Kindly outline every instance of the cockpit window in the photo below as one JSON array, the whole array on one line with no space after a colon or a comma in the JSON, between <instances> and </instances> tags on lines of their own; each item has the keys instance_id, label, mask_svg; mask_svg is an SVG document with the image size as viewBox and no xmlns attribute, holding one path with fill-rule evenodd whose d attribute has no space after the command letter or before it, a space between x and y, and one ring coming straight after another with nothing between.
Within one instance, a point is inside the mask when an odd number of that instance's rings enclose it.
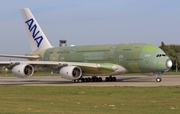
<instances>
[{"instance_id":1,"label":"cockpit window","mask_svg":"<svg viewBox=\"0 0 180 114\"><path fill-rule=\"evenodd\" d=\"M164 56L164 57L168 55L165 54L159 54L155 57L160 57Z\"/></svg>"}]
</instances>

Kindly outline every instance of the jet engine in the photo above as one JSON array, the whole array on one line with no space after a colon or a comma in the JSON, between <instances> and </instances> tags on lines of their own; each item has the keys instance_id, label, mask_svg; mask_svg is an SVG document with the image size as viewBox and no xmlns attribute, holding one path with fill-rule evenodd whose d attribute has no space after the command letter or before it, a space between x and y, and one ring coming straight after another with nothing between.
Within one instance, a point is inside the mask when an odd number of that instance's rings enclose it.
<instances>
[{"instance_id":1,"label":"jet engine","mask_svg":"<svg viewBox=\"0 0 180 114\"><path fill-rule=\"evenodd\" d=\"M34 72L34 69L32 65L26 64L21 64L14 66L12 70L13 75L16 77L20 78L24 78L32 76Z\"/></svg>"},{"instance_id":2,"label":"jet engine","mask_svg":"<svg viewBox=\"0 0 180 114\"><path fill-rule=\"evenodd\" d=\"M67 66L60 69L60 76L63 78L71 80L78 79L82 76L82 72L81 68L80 68L76 66Z\"/></svg>"}]
</instances>

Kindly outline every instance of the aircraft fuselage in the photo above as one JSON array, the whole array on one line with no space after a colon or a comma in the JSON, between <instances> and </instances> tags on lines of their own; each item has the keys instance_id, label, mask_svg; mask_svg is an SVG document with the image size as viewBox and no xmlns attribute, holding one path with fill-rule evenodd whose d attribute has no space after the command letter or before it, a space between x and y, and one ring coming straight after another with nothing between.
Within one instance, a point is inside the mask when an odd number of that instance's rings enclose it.
<instances>
[{"instance_id":1,"label":"aircraft fuselage","mask_svg":"<svg viewBox=\"0 0 180 114\"><path fill-rule=\"evenodd\" d=\"M100 45L80 46L73 46L57 47L43 50L32 53L32 55L40 55L42 60L47 61L53 61L76 62L97 63L108 63L117 64L123 67L128 71L126 72L141 72L139 73L157 72L164 71L168 69L168 63L169 57L158 47L153 45L147 44L131 43L133 44L114 44Z\"/></svg>"}]
</instances>

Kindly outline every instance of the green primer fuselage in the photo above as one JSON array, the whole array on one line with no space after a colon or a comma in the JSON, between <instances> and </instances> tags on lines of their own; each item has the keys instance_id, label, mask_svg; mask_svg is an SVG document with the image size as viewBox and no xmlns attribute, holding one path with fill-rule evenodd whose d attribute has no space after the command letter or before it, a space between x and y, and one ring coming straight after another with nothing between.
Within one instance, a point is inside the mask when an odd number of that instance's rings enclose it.
<instances>
[{"instance_id":1,"label":"green primer fuselage","mask_svg":"<svg viewBox=\"0 0 180 114\"><path fill-rule=\"evenodd\" d=\"M77 46L57 47L44 50L41 50L41 52L34 52L33 55L40 55L44 61L51 61L72 62L76 62L97 63L104 63L117 64L123 67L128 71L126 72L139 72L143 73L154 72L164 71L168 69L166 65L166 61L170 58L169 57L165 55L164 51L162 51L159 47L152 45L148 44L144 44L135 43L131 44L117 44L99 45L81 46ZM160 54L164 56L158 57L156 56Z\"/></svg>"}]
</instances>

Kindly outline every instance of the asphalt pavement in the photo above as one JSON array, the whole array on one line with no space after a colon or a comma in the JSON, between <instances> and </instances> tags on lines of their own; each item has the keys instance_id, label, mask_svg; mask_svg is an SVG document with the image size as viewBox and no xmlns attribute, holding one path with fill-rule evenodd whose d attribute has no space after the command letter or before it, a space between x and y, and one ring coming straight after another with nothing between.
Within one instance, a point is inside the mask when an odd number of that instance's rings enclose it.
<instances>
[{"instance_id":1,"label":"asphalt pavement","mask_svg":"<svg viewBox=\"0 0 180 114\"><path fill-rule=\"evenodd\" d=\"M160 82L156 82L156 77L154 76L148 77L150 76L116 76L117 79L116 82L106 82L104 81L105 77L101 77L103 78L103 81L101 82L89 82L73 83L72 81L64 79L59 76L33 76L28 78L24 78L8 77L0 77L0 86L6 85L7 86L137 86L141 87L146 86L144 87L151 86L180 86L180 76L178 75L165 75L161 77L162 79L162 81Z\"/></svg>"}]
</instances>

